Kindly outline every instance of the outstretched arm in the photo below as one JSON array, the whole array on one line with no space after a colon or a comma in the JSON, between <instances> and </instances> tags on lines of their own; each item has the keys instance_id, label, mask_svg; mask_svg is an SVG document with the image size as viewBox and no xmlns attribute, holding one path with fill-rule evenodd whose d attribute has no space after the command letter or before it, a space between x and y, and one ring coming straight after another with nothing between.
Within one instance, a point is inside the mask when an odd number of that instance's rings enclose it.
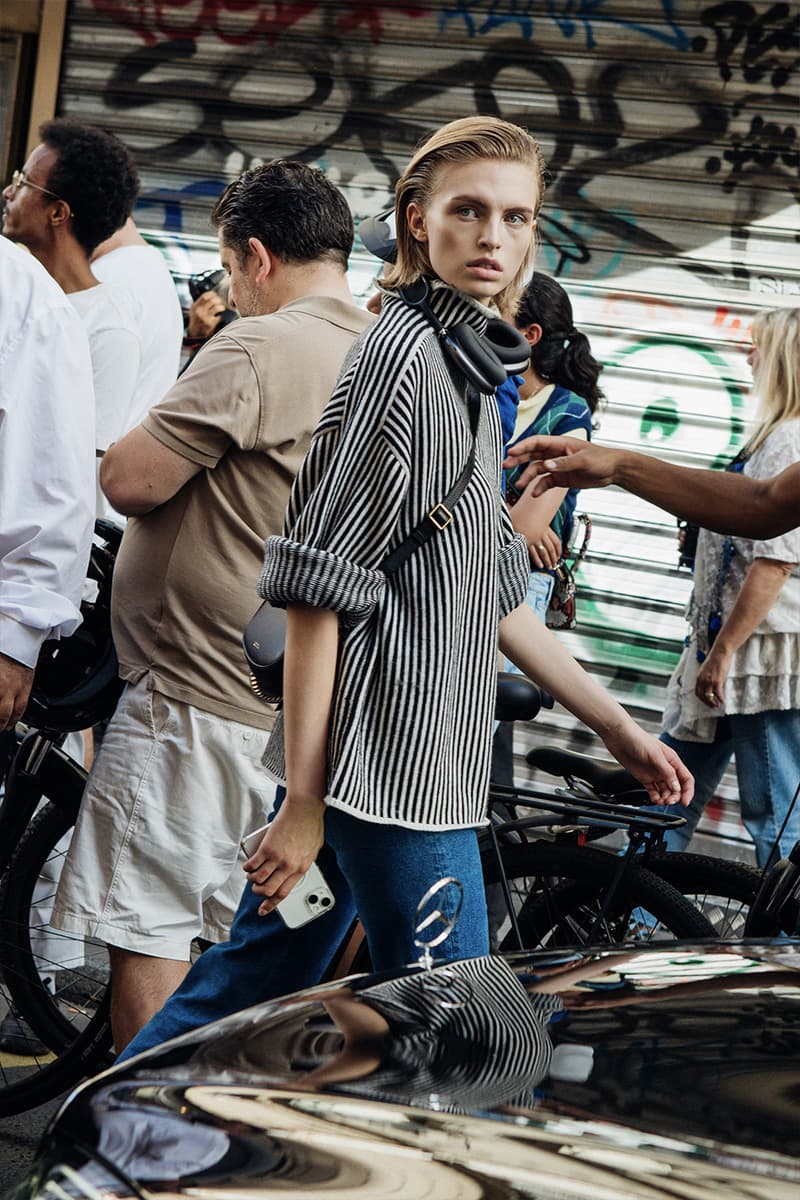
<instances>
[{"instance_id":1,"label":"outstretched arm","mask_svg":"<svg viewBox=\"0 0 800 1200\"><path fill-rule=\"evenodd\" d=\"M524 603L511 612L500 623L500 648L531 679L544 688L601 737L613 757L642 783L654 803L661 804L680 802L688 806L694 792L692 776L672 750L641 729L625 710L590 676L585 672L556 637L550 632Z\"/></svg>"},{"instance_id":2,"label":"outstretched arm","mask_svg":"<svg viewBox=\"0 0 800 1200\"><path fill-rule=\"evenodd\" d=\"M511 449L505 465L511 467L532 459L520 482L524 484L535 479L534 495L552 488L591 488L614 484L651 502L682 518L694 521L709 529L751 538L772 538L800 525L800 464L793 465L771 480L756 480L737 474L675 466L653 457L626 450L616 450L566 437L533 436L520 442Z\"/></svg>"},{"instance_id":3,"label":"outstretched arm","mask_svg":"<svg viewBox=\"0 0 800 1200\"><path fill-rule=\"evenodd\" d=\"M330 610L292 604L287 609L287 631L284 670L284 709L287 792L285 799L258 848L243 865L255 893L264 897L258 913L265 916L288 894L315 860L324 840L324 822L327 767L327 741L338 648L338 615Z\"/></svg>"}]
</instances>

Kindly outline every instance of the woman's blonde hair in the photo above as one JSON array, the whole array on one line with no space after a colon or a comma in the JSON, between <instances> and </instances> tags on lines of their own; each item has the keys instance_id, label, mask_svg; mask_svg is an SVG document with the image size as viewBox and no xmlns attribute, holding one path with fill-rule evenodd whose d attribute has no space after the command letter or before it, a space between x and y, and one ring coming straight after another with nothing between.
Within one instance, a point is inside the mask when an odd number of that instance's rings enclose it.
<instances>
[{"instance_id":1,"label":"woman's blonde hair","mask_svg":"<svg viewBox=\"0 0 800 1200\"><path fill-rule=\"evenodd\" d=\"M475 116L449 122L428 138L415 153L396 185L395 201L397 260L382 282L390 289L407 286L423 275L434 275L426 245L417 241L411 234L407 219L408 205L413 201L424 207L434 194L438 169L443 165L481 160L507 161L529 164L536 177L537 187L536 213L541 205L544 191L544 164L538 143L527 131L516 125L491 116ZM533 238L516 277L493 299L501 310L513 310L532 271L535 247Z\"/></svg>"},{"instance_id":2,"label":"woman's blonde hair","mask_svg":"<svg viewBox=\"0 0 800 1200\"><path fill-rule=\"evenodd\" d=\"M759 359L754 375L754 390L759 399L757 431L747 444L751 452L761 445L778 424L788 419L800 417L800 307L761 311L755 318L752 325L752 343L758 351Z\"/></svg>"}]
</instances>

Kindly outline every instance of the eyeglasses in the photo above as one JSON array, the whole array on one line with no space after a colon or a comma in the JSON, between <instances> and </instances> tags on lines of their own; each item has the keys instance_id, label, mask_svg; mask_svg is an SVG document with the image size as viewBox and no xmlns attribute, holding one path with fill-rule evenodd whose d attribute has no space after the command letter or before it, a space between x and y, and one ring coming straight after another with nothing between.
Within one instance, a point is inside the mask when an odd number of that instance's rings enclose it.
<instances>
[{"instance_id":1,"label":"eyeglasses","mask_svg":"<svg viewBox=\"0 0 800 1200\"><path fill-rule=\"evenodd\" d=\"M27 186L43 193L49 195L58 200L63 199L50 190L34 183L20 170L15 170L12 175L11 182L9 186L14 192L23 186Z\"/></svg>"}]
</instances>

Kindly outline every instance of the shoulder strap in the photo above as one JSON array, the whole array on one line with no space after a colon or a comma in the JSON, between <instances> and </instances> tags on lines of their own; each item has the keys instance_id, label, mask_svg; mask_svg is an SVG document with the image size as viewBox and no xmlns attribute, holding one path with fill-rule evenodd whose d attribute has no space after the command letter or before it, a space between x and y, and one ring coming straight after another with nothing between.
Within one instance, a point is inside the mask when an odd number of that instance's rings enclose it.
<instances>
[{"instance_id":1,"label":"shoulder strap","mask_svg":"<svg viewBox=\"0 0 800 1200\"><path fill-rule=\"evenodd\" d=\"M476 443L481 401L479 392L469 386L467 393L467 405L472 443L466 464L452 487L443 500L436 504L411 532L407 538L384 558L379 567L387 576L393 574L422 546L428 542L433 536L446 528L453 519L453 508L465 490L473 473L476 459Z\"/></svg>"}]
</instances>

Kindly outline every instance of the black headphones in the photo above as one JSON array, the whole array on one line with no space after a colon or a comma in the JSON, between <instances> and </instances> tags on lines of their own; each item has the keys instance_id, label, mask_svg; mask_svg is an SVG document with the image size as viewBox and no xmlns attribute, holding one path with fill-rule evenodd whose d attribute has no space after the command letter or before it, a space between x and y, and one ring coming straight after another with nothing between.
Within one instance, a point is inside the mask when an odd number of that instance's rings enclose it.
<instances>
[{"instance_id":1,"label":"black headphones","mask_svg":"<svg viewBox=\"0 0 800 1200\"><path fill-rule=\"evenodd\" d=\"M398 294L404 302L421 313L436 332L445 354L472 386L482 393L490 394L512 374L524 371L530 362L530 345L520 332L503 320L496 318L489 319L484 334L479 334L468 322L461 322L449 328L444 326L429 305L431 290L430 283L424 276L411 285L398 289Z\"/></svg>"},{"instance_id":2,"label":"black headphones","mask_svg":"<svg viewBox=\"0 0 800 1200\"><path fill-rule=\"evenodd\" d=\"M462 322L448 329L443 326L429 305L431 289L427 279L421 278L413 284L399 290L398 294L408 305L417 309L433 327L447 356L473 386L483 393L491 393L513 373L525 371L530 362L531 346L518 330L499 319L490 319L483 335L479 335L468 323ZM366 249L385 262L395 263L397 250L394 209L390 209L383 213L360 222L358 232Z\"/></svg>"}]
</instances>

